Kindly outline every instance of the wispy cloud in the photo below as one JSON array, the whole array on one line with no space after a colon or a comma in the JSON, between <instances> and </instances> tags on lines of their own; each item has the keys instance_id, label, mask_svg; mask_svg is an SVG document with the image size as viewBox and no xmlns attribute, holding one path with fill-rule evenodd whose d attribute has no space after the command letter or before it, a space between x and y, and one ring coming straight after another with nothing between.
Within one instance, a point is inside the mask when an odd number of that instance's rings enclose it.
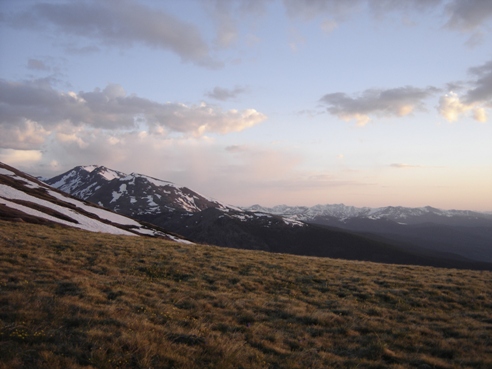
<instances>
[{"instance_id":1,"label":"wispy cloud","mask_svg":"<svg viewBox=\"0 0 492 369\"><path fill-rule=\"evenodd\" d=\"M355 15L368 9L372 12L376 19L381 19L390 14L395 13L407 16L411 14L417 15L423 12L435 11L443 15L443 23L446 28L468 32L473 32L481 28L488 21L492 18L492 2L485 0L415 0L411 1L403 0L352 0L348 1L330 0L322 0L318 1L306 0L283 0L284 5L289 16L309 20L318 17L328 17L340 21L344 21Z\"/></svg>"},{"instance_id":2,"label":"wispy cloud","mask_svg":"<svg viewBox=\"0 0 492 369\"><path fill-rule=\"evenodd\" d=\"M17 13L7 18L7 22L17 28L44 28L49 27L56 33L60 33L99 43L89 46L90 50L94 50L98 45L124 47L129 47L135 44L142 44L150 47L171 51L180 56L182 60L206 67L215 68L221 67L222 63L216 60L211 56L210 49L196 26L161 10L147 6L139 2L128 0L91 0L85 1L46 3L36 3L30 6L26 11ZM72 45L72 49L80 49Z\"/></svg>"},{"instance_id":3,"label":"wispy cloud","mask_svg":"<svg viewBox=\"0 0 492 369\"><path fill-rule=\"evenodd\" d=\"M364 1L356 0L349 1L327 0L322 1L302 0L283 0L287 13L290 17L310 20L321 15L327 15L338 20L344 20L353 14L363 9Z\"/></svg>"},{"instance_id":4,"label":"wispy cloud","mask_svg":"<svg viewBox=\"0 0 492 369\"><path fill-rule=\"evenodd\" d=\"M231 145L226 147L225 146L225 150L228 152L233 153L239 153L247 151L249 149L244 145Z\"/></svg>"},{"instance_id":5,"label":"wispy cloud","mask_svg":"<svg viewBox=\"0 0 492 369\"><path fill-rule=\"evenodd\" d=\"M205 93L206 96L217 100L224 101L237 98L240 95L248 91L249 90L245 87L237 86L232 89L223 88L217 86L212 90Z\"/></svg>"},{"instance_id":6,"label":"wispy cloud","mask_svg":"<svg viewBox=\"0 0 492 369\"><path fill-rule=\"evenodd\" d=\"M403 163L393 163L389 165L389 166L393 168L404 169L426 168L441 168L443 167L437 166L419 165Z\"/></svg>"},{"instance_id":7,"label":"wispy cloud","mask_svg":"<svg viewBox=\"0 0 492 369\"><path fill-rule=\"evenodd\" d=\"M30 58L27 63L27 68L32 70L41 71L49 71L51 68L42 61L38 59Z\"/></svg>"},{"instance_id":8,"label":"wispy cloud","mask_svg":"<svg viewBox=\"0 0 492 369\"><path fill-rule=\"evenodd\" d=\"M422 166L420 165L415 165L403 163L393 163L389 165L391 166L389 167L396 168L422 168Z\"/></svg>"}]
</instances>

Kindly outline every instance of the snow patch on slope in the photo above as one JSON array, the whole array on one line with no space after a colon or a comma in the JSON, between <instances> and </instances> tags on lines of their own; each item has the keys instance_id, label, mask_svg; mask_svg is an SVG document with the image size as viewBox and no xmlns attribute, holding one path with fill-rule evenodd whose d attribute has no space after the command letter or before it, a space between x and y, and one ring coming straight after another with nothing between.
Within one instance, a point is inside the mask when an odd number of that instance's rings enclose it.
<instances>
[{"instance_id":1,"label":"snow patch on slope","mask_svg":"<svg viewBox=\"0 0 492 369\"><path fill-rule=\"evenodd\" d=\"M126 231L83 215L73 210L38 198L30 195L6 185L0 184L0 202L11 208L13 208L28 214L42 218L58 223L94 232L100 232L125 235L134 235L133 233ZM8 200L22 200L31 202L54 210L67 216L78 223L74 223L54 217L40 211L16 203Z\"/></svg>"},{"instance_id":2,"label":"snow patch on slope","mask_svg":"<svg viewBox=\"0 0 492 369\"><path fill-rule=\"evenodd\" d=\"M49 191L50 195L61 200L74 205L81 209L93 214L101 218L118 224L138 227L142 226L138 222L130 218L108 211L104 209L100 209L95 207L86 205L75 199L68 198L61 194L54 191Z\"/></svg>"}]
</instances>

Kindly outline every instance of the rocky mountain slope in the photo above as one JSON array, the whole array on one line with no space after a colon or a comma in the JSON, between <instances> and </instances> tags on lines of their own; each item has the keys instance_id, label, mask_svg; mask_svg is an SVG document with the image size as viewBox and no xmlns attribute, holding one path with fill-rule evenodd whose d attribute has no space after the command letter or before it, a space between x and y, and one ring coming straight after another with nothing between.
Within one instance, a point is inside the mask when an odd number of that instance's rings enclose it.
<instances>
[{"instance_id":1,"label":"rocky mountain slope","mask_svg":"<svg viewBox=\"0 0 492 369\"><path fill-rule=\"evenodd\" d=\"M152 236L189 243L190 242L177 236L166 232L153 225L143 223L80 200L48 186L35 178L4 164L0 162L0 219L4 220L42 224L58 223L70 227L96 232L126 235L143 235Z\"/></svg>"},{"instance_id":2,"label":"rocky mountain slope","mask_svg":"<svg viewBox=\"0 0 492 369\"><path fill-rule=\"evenodd\" d=\"M180 211L195 213L208 208L220 208L226 210L230 207L203 196L185 187L178 186L170 182L164 181L148 176L135 173L127 174L101 166L89 165L91 166L78 166L67 172L47 180L45 182L54 187L79 198L92 202L130 216L150 215L157 214L167 211L171 212Z\"/></svg>"}]
</instances>

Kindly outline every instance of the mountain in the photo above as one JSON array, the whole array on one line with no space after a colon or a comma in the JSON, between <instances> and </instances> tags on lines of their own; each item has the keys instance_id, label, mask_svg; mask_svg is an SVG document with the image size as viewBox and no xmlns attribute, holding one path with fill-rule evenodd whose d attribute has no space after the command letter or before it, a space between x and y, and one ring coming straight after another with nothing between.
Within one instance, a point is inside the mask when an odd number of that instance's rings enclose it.
<instances>
[{"instance_id":1,"label":"mountain","mask_svg":"<svg viewBox=\"0 0 492 369\"><path fill-rule=\"evenodd\" d=\"M265 212L263 208L245 210L225 204L199 194L191 189L145 175L135 173L127 174L101 166L80 166L45 181L50 185L116 212L157 226L196 242L235 248L252 249L274 252L401 264L412 264L475 269L492 269L492 264L472 262L465 257L445 252L437 252L416 247L408 248L406 244L381 238L370 237L345 230L301 221L297 213L272 214Z\"/></svg>"},{"instance_id":2,"label":"mountain","mask_svg":"<svg viewBox=\"0 0 492 369\"><path fill-rule=\"evenodd\" d=\"M342 222L356 218L360 219L362 218L374 220L384 219L403 224L414 224L431 223L449 225L468 225L473 226L486 225L490 226L492 223L492 214L469 211L470 210L443 210L435 208L429 206L416 208L403 207L399 206L392 206L376 208L347 206L343 204L329 204L325 205L316 205L311 207L279 205L270 208L257 205L244 208L244 210L253 211L288 216L302 221L311 222L321 218L332 218Z\"/></svg>"},{"instance_id":3,"label":"mountain","mask_svg":"<svg viewBox=\"0 0 492 369\"><path fill-rule=\"evenodd\" d=\"M178 186L171 182L161 180L148 176L135 173L127 174L107 168L103 166L89 165L91 166L78 166L67 172L47 180L45 182L54 187L79 198L89 201L122 214L134 217L142 216L146 217L165 212L181 212L194 213L209 208L219 208L226 211L230 209L239 210L205 197L185 187Z\"/></svg>"},{"instance_id":4,"label":"mountain","mask_svg":"<svg viewBox=\"0 0 492 369\"><path fill-rule=\"evenodd\" d=\"M0 219L3 220L41 224L57 223L66 226L96 232L136 236L141 235L152 236L188 243L190 242L176 235L165 232L154 225L143 223L81 200L54 189L33 177L5 164L0 163Z\"/></svg>"},{"instance_id":5,"label":"mountain","mask_svg":"<svg viewBox=\"0 0 492 369\"><path fill-rule=\"evenodd\" d=\"M250 211L256 211L290 217L302 221L309 223L339 228L372 236L382 237L388 241L406 245L407 249L423 249L453 254L479 261L492 262L492 214L476 212L465 210L441 210L429 206L416 208L401 207L361 208L339 204L332 205L318 205L311 207L293 207L282 205L269 208L256 205L244 209Z\"/></svg>"}]
</instances>

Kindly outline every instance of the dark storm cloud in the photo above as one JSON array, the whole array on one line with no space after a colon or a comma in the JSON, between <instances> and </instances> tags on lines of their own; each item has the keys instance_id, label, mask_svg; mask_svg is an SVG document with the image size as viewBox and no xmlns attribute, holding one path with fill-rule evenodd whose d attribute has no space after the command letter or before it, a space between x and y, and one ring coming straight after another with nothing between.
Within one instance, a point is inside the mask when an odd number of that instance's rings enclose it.
<instances>
[{"instance_id":1,"label":"dark storm cloud","mask_svg":"<svg viewBox=\"0 0 492 369\"><path fill-rule=\"evenodd\" d=\"M235 98L239 95L246 92L248 88L238 86L236 88L230 89L218 87L216 87L212 90L206 93L205 95L209 97L217 100L224 101Z\"/></svg>"},{"instance_id":2,"label":"dark storm cloud","mask_svg":"<svg viewBox=\"0 0 492 369\"><path fill-rule=\"evenodd\" d=\"M370 120L369 115L374 114L380 116L404 116L410 114L413 110L423 108L424 104L423 100L439 91L439 89L433 87L429 87L424 89L410 86L403 87L383 90L384 89L369 89L362 92L359 96L353 97L341 92L325 94L319 101L327 106L327 111L345 120L357 119L358 125L364 125Z\"/></svg>"},{"instance_id":3,"label":"dark storm cloud","mask_svg":"<svg viewBox=\"0 0 492 369\"><path fill-rule=\"evenodd\" d=\"M210 55L208 46L197 28L192 24L181 20L161 10L151 8L132 0L99 0L97 1L76 1L61 3L38 3L33 5L24 13L15 14L10 16L9 21L13 26L23 28L41 28L48 25L52 27L55 32L99 41L103 45L127 47L140 43L155 48L169 50L180 56L183 61L189 61L199 65L213 68L220 67L221 63L214 60Z\"/></svg>"}]
</instances>

